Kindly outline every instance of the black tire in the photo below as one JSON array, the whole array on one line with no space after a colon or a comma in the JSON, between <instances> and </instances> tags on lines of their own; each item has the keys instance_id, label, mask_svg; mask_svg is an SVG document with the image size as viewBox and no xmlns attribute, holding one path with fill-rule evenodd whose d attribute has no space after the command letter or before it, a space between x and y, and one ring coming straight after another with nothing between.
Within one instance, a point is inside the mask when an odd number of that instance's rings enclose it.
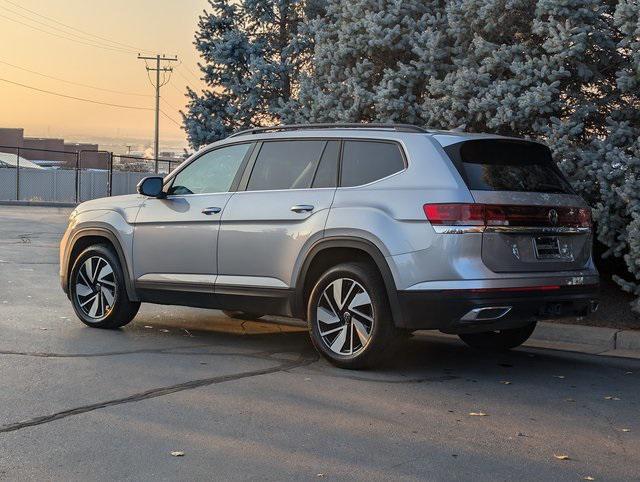
<instances>
[{"instance_id":1,"label":"black tire","mask_svg":"<svg viewBox=\"0 0 640 482\"><path fill-rule=\"evenodd\" d=\"M307 305L307 318L311 340L318 352L334 365L341 368L352 369L370 368L380 364L395 351L398 337L394 325L384 283L377 269L367 263L350 262L338 265L328 270L319 277L310 295ZM349 294L344 296L342 310L325 295L325 290L333 291L333 282L339 282ZM318 314L322 308L332 317L329 324L318 320ZM370 303L359 305L355 304L361 294L363 290ZM344 348L349 344L351 353L337 353L336 349ZM331 338L334 334L326 335L330 330L337 331L335 337ZM344 334L346 338L341 345L338 339ZM367 316L374 321L370 322L362 316ZM336 328L329 328L332 324L341 326ZM349 291L352 284L354 289Z\"/></svg>"},{"instance_id":2,"label":"black tire","mask_svg":"<svg viewBox=\"0 0 640 482\"><path fill-rule=\"evenodd\" d=\"M73 307L80 320L88 326L95 328L114 329L121 327L129 323L136 315L140 306L140 302L133 302L129 300L126 290L124 274L117 256L108 245L96 244L83 250L74 262L69 279L69 292ZM90 260L90 266L95 267L93 277L89 280L86 262ZM113 271L100 280L98 279L106 270L102 271L106 265ZM96 302L95 314L91 315L93 307ZM79 289L86 292L79 294ZM89 287L90 293L85 287ZM105 290L110 294L106 295Z\"/></svg>"},{"instance_id":3,"label":"black tire","mask_svg":"<svg viewBox=\"0 0 640 482\"><path fill-rule=\"evenodd\" d=\"M465 343L471 347L486 350L502 351L511 349L521 345L531 336L536 326L536 321L519 328L469 334L460 334L458 335Z\"/></svg>"},{"instance_id":4,"label":"black tire","mask_svg":"<svg viewBox=\"0 0 640 482\"><path fill-rule=\"evenodd\" d=\"M259 314L246 312L237 310L221 310L227 316L234 319L249 320L255 320L260 318L264 316L263 314Z\"/></svg>"}]
</instances>

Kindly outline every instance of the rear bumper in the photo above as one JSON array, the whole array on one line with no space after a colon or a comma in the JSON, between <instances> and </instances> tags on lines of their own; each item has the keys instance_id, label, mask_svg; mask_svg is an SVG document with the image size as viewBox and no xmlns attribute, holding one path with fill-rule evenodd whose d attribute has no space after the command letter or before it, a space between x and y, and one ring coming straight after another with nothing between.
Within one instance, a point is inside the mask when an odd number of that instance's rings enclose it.
<instances>
[{"instance_id":1,"label":"rear bumper","mask_svg":"<svg viewBox=\"0 0 640 482\"><path fill-rule=\"evenodd\" d=\"M586 315L596 310L599 297L599 284L592 285L501 288L492 288L448 290L398 291L398 298L402 315L403 329L438 329L446 333L469 333L501 329L516 328L527 324L534 320L567 316Z\"/></svg>"}]
</instances>

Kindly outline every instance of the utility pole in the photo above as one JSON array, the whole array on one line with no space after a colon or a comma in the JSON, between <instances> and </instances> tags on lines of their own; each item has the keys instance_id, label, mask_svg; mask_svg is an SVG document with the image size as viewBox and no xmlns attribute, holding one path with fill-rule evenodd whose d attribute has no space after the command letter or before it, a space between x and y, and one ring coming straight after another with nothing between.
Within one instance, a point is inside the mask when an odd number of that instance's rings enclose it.
<instances>
[{"instance_id":1,"label":"utility pole","mask_svg":"<svg viewBox=\"0 0 640 482\"><path fill-rule=\"evenodd\" d=\"M168 82L170 77L166 77L165 73L170 73L174 70L170 67L161 67L161 62L174 62L178 60L176 56L168 57L164 54L157 54L154 56L141 56L139 53L137 59L144 60L148 76L150 81L156 90L155 101L155 126L154 149L155 169L158 173L159 140L159 134L160 88ZM155 68L151 67L147 64L147 60L155 60L156 64ZM149 75L149 72L155 72L155 85ZM163 82L160 81L160 73L163 72Z\"/></svg>"}]
</instances>

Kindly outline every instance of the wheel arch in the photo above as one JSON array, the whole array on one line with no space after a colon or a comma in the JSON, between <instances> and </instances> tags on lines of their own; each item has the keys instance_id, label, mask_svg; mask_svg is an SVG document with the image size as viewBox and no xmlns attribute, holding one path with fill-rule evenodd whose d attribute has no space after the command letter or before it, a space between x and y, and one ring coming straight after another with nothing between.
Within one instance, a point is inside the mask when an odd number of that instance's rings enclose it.
<instances>
[{"instance_id":1,"label":"wheel arch","mask_svg":"<svg viewBox=\"0 0 640 482\"><path fill-rule=\"evenodd\" d=\"M384 283L390 305L395 326L402 326L402 314L399 303L394 279L390 268L381 251L372 242L362 238L341 236L322 239L312 246L306 256L296 279L293 312L296 317L306 320L306 302L313 286L313 281L326 269L332 265L348 260L354 260L350 257L346 257L337 253L353 253L357 258L371 260L378 270Z\"/></svg>"},{"instance_id":2,"label":"wheel arch","mask_svg":"<svg viewBox=\"0 0 640 482\"><path fill-rule=\"evenodd\" d=\"M69 247L66 255L64 259L65 265L62 270L63 276L62 282L65 293L69 293L68 283L71 270L73 265L73 261L83 250L92 245L97 244L106 244L112 247L118 258L121 266L124 272L125 286L128 296L131 301L139 301L133 285L130 267L121 244L116 234L107 228L103 227L90 227L81 229L74 233L69 243Z\"/></svg>"}]
</instances>

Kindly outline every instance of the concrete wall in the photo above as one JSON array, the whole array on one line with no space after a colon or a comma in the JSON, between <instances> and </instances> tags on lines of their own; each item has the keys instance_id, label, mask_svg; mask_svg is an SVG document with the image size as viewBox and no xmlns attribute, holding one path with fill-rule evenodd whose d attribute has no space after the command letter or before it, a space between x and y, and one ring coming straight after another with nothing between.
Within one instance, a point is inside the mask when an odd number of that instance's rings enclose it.
<instances>
[{"instance_id":1,"label":"concrete wall","mask_svg":"<svg viewBox=\"0 0 640 482\"><path fill-rule=\"evenodd\" d=\"M76 198L76 170L56 169L45 169L41 170L31 169L20 169L19 185L19 200L55 202L74 202ZM108 196L108 172L85 170L78 173L80 187L79 200L83 201ZM114 171L112 181L112 195L117 195L135 193L135 188L139 180L151 174L146 172ZM16 191L16 169L6 168L0 168L0 200L17 200Z\"/></svg>"}]
</instances>

